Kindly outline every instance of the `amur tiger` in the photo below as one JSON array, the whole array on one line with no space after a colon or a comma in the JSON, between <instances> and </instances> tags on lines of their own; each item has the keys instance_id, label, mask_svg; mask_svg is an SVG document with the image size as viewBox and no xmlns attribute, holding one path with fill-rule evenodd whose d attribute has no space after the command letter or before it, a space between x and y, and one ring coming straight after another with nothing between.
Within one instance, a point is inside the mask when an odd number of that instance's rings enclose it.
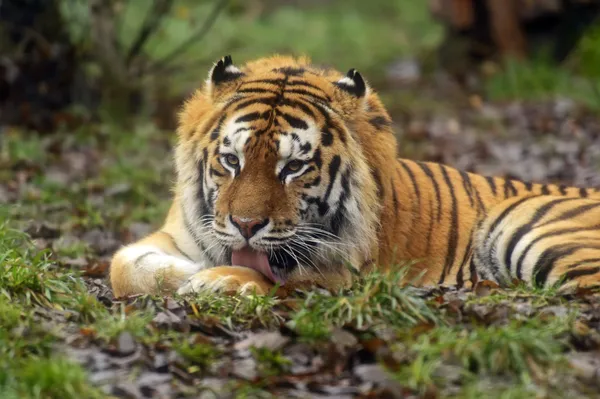
<instances>
[{"instance_id":1,"label":"amur tiger","mask_svg":"<svg viewBox=\"0 0 600 399\"><path fill-rule=\"evenodd\" d=\"M462 172L440 164L397 159L397 144L387 111L358 71L351 69L346 75L311 65L308 59L275 56L251 62L238 69L228 55L214 65L204 86L186 102L180 114L175 160L177 175L172 206L162 229L118 251L111 264L111 281L116 297L139 293L215 291L268 293L276 283L284 290L314 285L334 290L350 285L353 277L348 265L360 271L414 260L407 277L422 285L470 284L478 278L509 285L517 278L538 286L561 284L565 289L600 285L600 193L593 189L529 183Z\"/></svg>"}]
</instances>

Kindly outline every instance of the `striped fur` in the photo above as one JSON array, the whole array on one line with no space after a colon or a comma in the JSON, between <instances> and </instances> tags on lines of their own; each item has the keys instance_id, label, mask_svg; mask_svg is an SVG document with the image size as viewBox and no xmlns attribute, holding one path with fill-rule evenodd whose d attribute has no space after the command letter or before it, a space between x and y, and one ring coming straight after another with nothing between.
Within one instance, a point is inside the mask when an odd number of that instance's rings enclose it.
<instances>
[{"instance_id":1,"label":"striped fur","mask_svg":"<svg viewBox=\"0 0 600 399\"><path fill-rule=\"evenodd\" d=\"M116 296L157 291L158 288L183 293L204 288L219 291L268 291L273 283L252 269L230 266L232 252L248 245L234 220L264 220L248 244L268 254L275 275L286 279L285 289L314 284L333 289L348 285L351 279L345 263L360 270L373 265L384 268L405 260L416 260L409 277L419 276L418 285L462 284L480 277L508 284L516 277L544 286L564 281L564 287L597 285L600 280L600 234L596 221L600 222L600 196L596 190L530 183L470 174L443 165L399 159L389 116L378 98L354 69L346 75L312 66L306 60L275 56L235 68L229 56L215 64L205 85L185 105L180 117L179 140L175 153L177 176L174 200L166 222L158 232L117 252L111 266L111 280Z\"/></svg>"}]
</instances>

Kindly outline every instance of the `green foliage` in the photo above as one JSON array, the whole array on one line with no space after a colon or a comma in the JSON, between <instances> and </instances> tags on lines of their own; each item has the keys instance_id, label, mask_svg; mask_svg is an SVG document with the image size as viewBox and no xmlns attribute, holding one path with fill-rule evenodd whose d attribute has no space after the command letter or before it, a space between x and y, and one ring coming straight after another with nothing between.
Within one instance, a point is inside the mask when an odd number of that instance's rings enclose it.
<instances>
[{"instance_id":1,"label":"green foliage","mask_svg":"<svg viewBox=\"0 0 600 399\"><path fill-rule=\"evenodd\" d=\"M220 352L214 347L210 345L202 343L196 343L192 344L188 342L183 343L175 346L175 350L185 359L193 363L197 367L203 371L217 360Z\"/></svg>"},{"instance_id":2,"label":"green foliage","mask_svg":"<svg viewBox=\"0 0 600 399\"><path fill-rule=\"evenodd\" d=\"M345 71L352 67L358 68L368 77L377 78L385 64L400 55L415 54L432 49L441 40L443 28L432 20L426 4L419 0L407 0L397 1L377 0L367 3L357 0L335 0L316 5L304 4L295 5L273 2L229 2L205 35L191 42L178 57L171 57L172 52L202 28L218 1L203 1L176 0L168 13L163 14L159 28L153 32L143 48L143 61L149 65L146 69L150 74L144 78L144 85L153 86L157 81L152 73L160 73L161 83L170 82L166 87L173 93L180 93L196 86L205 76L212 63L230 52L237 63L277 53L310 56L316 63L332 65ZM116 8L118 48L129 49L138 34L153 3L129 0L120 2ZM92 41L89 33L92 20L86 2L81 0L61 0L61 10L73 39L82 49L89 49ZM91 77L102 73L92 62L87 69Z\"/></svg>"},{"instance_id":3,"label":"green foliage","mask_svg":"<svg viewBox=\"0 0 600 399\"><path fill-rule=\"evenodd\" d=\"M88 295L81 281L72 273L57 270L46 252L40 252L35 250L25 234L9 228L6 222L0 225L0 390L3 398L72 398L87 397L92 398L101 397L97 391L88 385L84 372L80 366L62 358L52 355L53 344L56 340L56 327L50 328L34 313L34 306L42 306L50 312L66 308L79 301L80 297Z\"/></svg>"},{"instance_id":4,"label":"green foliage","mask_svg":"<svg viewBox=\"0 0 600 399\"><path fill-rule=\"evenodd\" d=\"M128 313L125 312L125 308L121 307L119 312L114 312L106 315L101 319L96 320L91 327L95 329L98 338L108 341L119 336L122 332L127 332L137 338L141 338L150 335L149 324L154 315L148 312L140 311L135 311Z\"/></svg>"},{"instance_id":5,"label":"green foliage","mask_svg":"<svg viewBox=\"0 0 600 399\"><path fill-rule=\"evenodd\" d=\"M467 304L487 304L492 305L504 302L513 303L517 300L525 301L535 308L546 306L552 304L563 303L567 301L561 296L560 287L558 283L553 286L547 287L534 287L521 280L519 283L505 289L499 289L491 291L489 295L478 296L474 295L467 300Z\"/></svg>"},{"instance_id":6,"label":"green foliage","mask_svg":"<svg viewBox=\"0 0 600 399\"><path fill-rule=\"evenodd\" d=\"M281 316L274 311L275 306L281 301L273 295L260 295L215 295L209 292L205 292L186 297L191 305L195 316L202 319L208 319L213 318L218 320L230 328L239 328L244 326L248 327L254 325L269 327L279 324L282 320Z\"/></svg>"},{"instance_id":7,"label":"green foliage","mask_svg":"<svg viewBox=\"0 0 600 399\"><path fill-rule=\"evenodd\" d=\"M300 310L293 315L290 325L300 334L310 339L322 339L331 326L342 326L350 323L360 330L366 327L375 328L387 326L405 327L415 325L419 323L439 323L438 316L417 293L415 289L409 286L404 286L406 274L406 268L398 268L389 272L375 271L357 280L351 291L332 296L309 292Z\"/></svg>"},{"instance_id":8,"label":"green foliage","mask_svg":"<svg viewBox=\"0 0 600 399\"><path fill-rule=\"evenodd\" d=\"M542 53L535 54L529 59L525 61L507 60L502 71L490 77L486 83L486 90L492 99L507 99L542 100L551 97L564 97L572 99L595 110L600 110L600 26L591 26L583 36L564 64L558 65L551 61Z\"/></svg>"},{"instance_id":9,"label":"green foliage","mask_svg":"<svg viewBox=\"0 0 600 399\"><path fill-rule=\"evenodd\" d=\"M595 25L590 28L580 41L573 57L579 71L582 75L596 80L600 80L600 25Z\"/></svg>"},{"instance_id":10,"label":"green foliage","mask_svg":"<svg viewBox=\"0 0 600 399\"><path fill-rule=\"evenodd\" d=\"M394 376L403 384L413 389L420 390L443 382L444 376L442 364L451 365L460 367L462 377L473 381L481 376L516 376L526 383L531 380L531 376L541 370L560 367L561 355L567 344L560 337L568 331L573 321L558 318L546 320L539 317L523 321L519 320L511 320L503 325L477 326L471 329L460 327L440 327L415 337L406 336L397 349L401 351L408 351L410 360L399 367Z\"/></svg>"},{"instance_id":11,"label":"green foliage","mask_svg":"<svg viewBox=\"0 0 600 399\"><path fill-rule=\"evenodd\" d=\"M2 398L63 398L67 399L88 398L102 398L101 393L94 388L90 387L85 373L80 366L60 357L49 359L40 359L25 361L17 361L16 369L9 370L11 375L5 375L7 385L2 383L3 377L0 377L0 389L4 392Z\"/></svg>"},{"instance_id":12,"label":"green foliage","mask_svg":"<svg viewBox=\"0 0 600 399\"><path fill-rule=\"evenodd\" d=\"M56 269L54 264L49 259L49 253L45 251L37 251L29 241L25 234L11 228L10 229L5 221L0 227L0 293L11 300L29 304L33 302L41 304L47 304L51 301L58 304L69 302L74 289L82 290L82 283L74 281L74 274Z\"/></svg>"},{"instance_id":13,"label":"green foliage","mask_svg":"<svg viewBox=\"0 0 600 399\"><path fill-rule=\"evenodd\" d=\"M600 81L575 75L567 69L558 67L543 59L533 59L526 61L506 60L503 71L490 77L486 83L486 91L491 98L497 100L506 99L541 100L556 97L564 97L573 99L594 109L600 109Z\"/></svg>"},{"instance_id":14,"label":"green foliage","mask_svg":"<svg viewBox=\"0 0 600 399\"><path fill-rule=\"evenodd\" d=\"M272 350L268 348L259 348L253 347L250 349L257 362L261 375L266 376L275 376L283 374L288 370L291 364L290 360L283 356L281 352Z\"/></svg>"}]
</instances>

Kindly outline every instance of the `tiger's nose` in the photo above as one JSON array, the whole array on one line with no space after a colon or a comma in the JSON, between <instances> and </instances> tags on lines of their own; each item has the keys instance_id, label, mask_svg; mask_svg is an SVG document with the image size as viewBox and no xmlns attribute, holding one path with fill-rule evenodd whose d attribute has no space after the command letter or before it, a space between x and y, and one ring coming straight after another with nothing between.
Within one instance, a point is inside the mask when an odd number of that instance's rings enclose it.
<instances>
[{"instance_id":1,"label":"tiger's nose","mask_svg":"<svg viewBox=\"0 0 600 399\"><path fill-rule=\"evenodd\" d=\"M264 219L258 219L239 217L230 215L230 220L233 225L238 229L244 238L249 239L257 233L257 232L268 224L269 220L268 218Z\"/></svg>"}]
</instances>

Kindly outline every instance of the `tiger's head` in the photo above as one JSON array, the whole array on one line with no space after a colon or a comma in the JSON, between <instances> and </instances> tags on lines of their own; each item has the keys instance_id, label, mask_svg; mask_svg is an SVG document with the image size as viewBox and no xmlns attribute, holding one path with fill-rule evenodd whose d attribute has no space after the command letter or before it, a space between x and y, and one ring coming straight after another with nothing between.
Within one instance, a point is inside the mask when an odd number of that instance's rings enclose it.
<instances>
[{"instance_id":1,"label":"tiger's head","mask_svg":"<svg viewBox=\"0 0 600 399\"><path fill-rule=\"evenodd\" d=\"M360 74L352 69L346 74L311 66L307 59L276 56L251 62L238 69L228 55L214 65L204 86L187 101L181 113L175 157L177 173L176 194L180 200L187 230L214 265L238 265L254 268L274 282L284 283L317 279L323 272L342 267L346 263L358 268L373 257L376 246L381 203L378 199L378 184L372 172L378 141L376 127L389 130L389 117ZM395 144L385 150L395 152Z\"/></svg>"}]
</instances>

